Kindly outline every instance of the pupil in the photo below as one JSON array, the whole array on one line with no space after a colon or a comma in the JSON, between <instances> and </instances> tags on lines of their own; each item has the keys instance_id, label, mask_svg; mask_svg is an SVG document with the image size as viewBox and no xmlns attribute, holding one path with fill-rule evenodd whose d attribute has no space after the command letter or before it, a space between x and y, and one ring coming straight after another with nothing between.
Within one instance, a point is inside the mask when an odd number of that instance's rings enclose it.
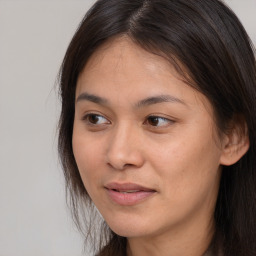
<instances>
[{"instance_id":1,"label":"pupil","mask_svg":"<svg viewBox=\"0 0 256 256\"><path fill-rule=\"evenodd\" d=\"M150 125L157 126L159 122L158 117L150 117L149 120Z\"/></svg>"},{"instance_id":2,"label":"pupil","mask_svg":"<svg viewBox=\"0 0 256 256\"><path fill-rule=\"evenodd\" d=\"M90 115L89 117L89 121L92 123L97 123L99 121L99 117L95 115Z\"/></svg>"}]
</instances>

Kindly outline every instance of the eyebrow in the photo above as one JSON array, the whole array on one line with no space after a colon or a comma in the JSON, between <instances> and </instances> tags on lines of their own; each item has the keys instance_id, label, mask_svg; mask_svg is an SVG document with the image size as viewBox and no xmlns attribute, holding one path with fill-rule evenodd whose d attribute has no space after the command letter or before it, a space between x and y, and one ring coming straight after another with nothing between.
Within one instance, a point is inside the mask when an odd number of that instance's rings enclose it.
<instances>
[{"instance_id":1,"label":"eyebrow","mask_svg":"<svg viewBox=\"0 0 256 256\"><path fill-rule=\"evenodd\" d=\"M173 96L169 95L159 95L157 96L149 97L138 102L136 105L137 108L141 108L142 107L151 105L161 103L168 102L175 103L179 103L184 105L187 106L187 104L182 100Z\"/></svg>"},{"instance_id":2,"label":"eyebrow","mask_svg":"<svg viewBox=\"0 0 256 256\"><path fill-rule=\"evenodd\" d=\"M107 99L91 94L85 93L80 94L77 98L76 101L77 104L79 101L83 101L83 100L92 102L98 104L103 105L107 105L108 101Z\"/></svg>"},{"instance_id":3,"label":"eyebrow","mask_svg":"<svg viewBox=\"0 0 256 256\"><path fill-rule=\"evenodd\" d=\"M169 95L156 95L158 96L154 96L146 98L136 103L135 106L136 108L140 108L151 105L161 103L168 102L175 103L179 103L184 105L187 106L187 104L182 100L173 96ZM108 100L104 98L93 94L83 93L77 97L76 102L84 101L89 101L97 104L104 105L108 105L109 101Z\"/></svg>"}]
</instances>

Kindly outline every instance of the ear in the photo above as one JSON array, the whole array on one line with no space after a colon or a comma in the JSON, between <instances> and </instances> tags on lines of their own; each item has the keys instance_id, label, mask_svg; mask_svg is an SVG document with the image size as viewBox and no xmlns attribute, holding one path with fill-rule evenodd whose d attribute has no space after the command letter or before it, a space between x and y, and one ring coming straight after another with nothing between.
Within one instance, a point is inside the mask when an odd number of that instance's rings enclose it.
<instances>
[{"instance_id":1,"label":"ear","mask_svg":"<svg viewBox=\"0 0 256 256\"><path fill-rule=\"evenodd\" d=\"M220 160L220 164L228 166L234 164L239 161L248 150L249 148L249 142L248 129L244 119L242 121L241 118L236 118L236 122L232 121L232 123L231 127L228 132L228 133L224 134L223 143L222 148L223 146L222 154Z\"/></svg>"}]
</instances>

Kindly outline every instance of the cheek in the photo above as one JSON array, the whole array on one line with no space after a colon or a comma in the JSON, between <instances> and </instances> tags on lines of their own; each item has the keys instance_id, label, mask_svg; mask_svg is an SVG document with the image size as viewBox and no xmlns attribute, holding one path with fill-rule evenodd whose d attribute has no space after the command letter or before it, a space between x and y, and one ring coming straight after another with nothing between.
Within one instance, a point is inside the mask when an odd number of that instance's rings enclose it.
<instances>
[{"instance_id":1,"label":"cheek","mask_svg":"<svg viewBox=\"0 0 256 256\"><path fill-rule=\"evenodd\" d=\"M94 184L99 181L98 176L100 175L99 173L102 169L100 166L100 162L101 164L103 160L102 158L104 154L103 155L101 151L102 149L102 142L101 142L97 140L93 140L93 138L89 136L86 136L83 134L80 135L74 128L73 138L72 142L74 155L80 174L84 184L87 190L90 190L90 184Z\"/></svg>"},{"instance_id":2,"label":"cheek","mask_svg":"<svg viewBox=\"0 0 256 256\"><path fill-rule=\"evenodd\" d=\"M150 155L155 157L152 161L154 168L160 177L163 184L161 187L165 188L165 192L172 198L179 198L181 203L194 196L196 197L202 193L208 193L211 189L215 189L218 182L220 151L213 140L211 136L207 136L199 138L195 136L187 138L185 137L181 140L177 141L173 140L171 143L166 143L158 150L154 150Z\"/></svg>"}]
</instances>

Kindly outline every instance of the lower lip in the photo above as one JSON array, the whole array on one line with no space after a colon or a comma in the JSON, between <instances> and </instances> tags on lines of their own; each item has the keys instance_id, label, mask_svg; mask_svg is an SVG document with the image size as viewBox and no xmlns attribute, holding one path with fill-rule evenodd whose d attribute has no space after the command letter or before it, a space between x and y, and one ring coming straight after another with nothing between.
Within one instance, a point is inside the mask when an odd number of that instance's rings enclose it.
<instances>
[{"instance_id":1,"label":"lower lip","mask_svg":"<svg viewBox=\"0 0 256 256\"><path fill-rule=\"evenodd\" d=\"M120 205L127 206L134 205L139 203L150 197L154 194L155 194L155 191L140 191L132 193L122 193L114 190L108 189L107 188L107 192L112 201Z\"/></svg>"}]
</instances>

